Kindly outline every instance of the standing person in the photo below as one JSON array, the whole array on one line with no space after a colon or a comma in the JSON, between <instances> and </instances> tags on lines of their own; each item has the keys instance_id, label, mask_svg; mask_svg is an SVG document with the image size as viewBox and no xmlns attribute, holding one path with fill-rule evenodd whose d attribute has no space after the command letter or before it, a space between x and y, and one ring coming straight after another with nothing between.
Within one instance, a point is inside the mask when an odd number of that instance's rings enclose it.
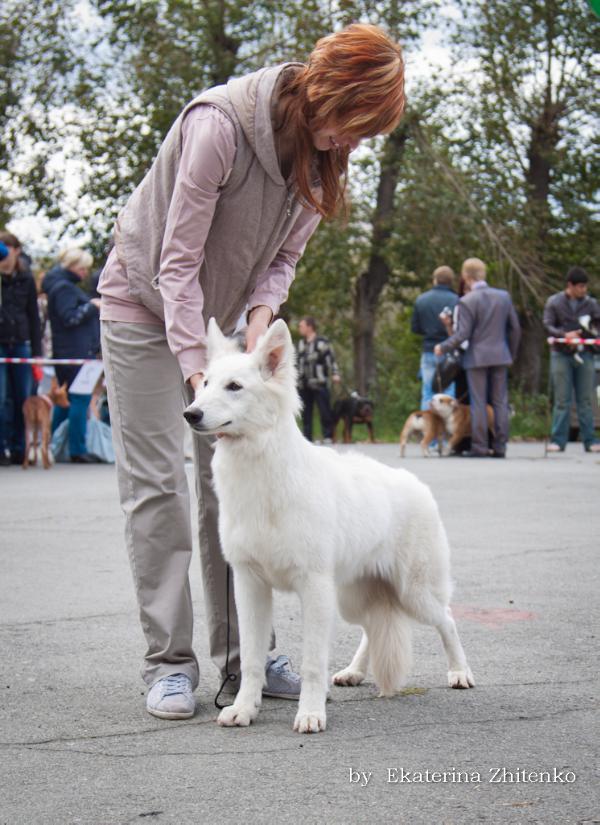
<instances>
[{"instance_id":1,"label":"standing person","mask_svg":"<svg viewBox=\"0 0 600 825\"><path fill-rule=\"evenodd\" d=\"M89 273L94 257L88 252L75 246L62 251L58 258L58 264L48 271L42 282L42 288L47 296L48 317L51 325L53 358L98 358L100 346L99 313L100 299L90 299L79 286L81 282ZM98 459L87 451L86 442L88 408L91 400L91 394L78 394L69 392L70 406L66 408L55 406L53 413L53 432L67 417L69 422L69 452L71 462L84 464L95 463ZM80 366L58 365L54 368L60 386L65 382L70 388L79 370Z\"/></svg>"},{"instance_id":2,"label":"standing person","mask_svg":"<svg viewBox=\"0 0 600 825\"><path fill-rule=\"evenodd\" d=\"M0 240L7 252L0 261L0 356L18 358L40 357L41 353L41 335L37 304L37 292L35 282L30 270L28 259L23 253L19 239L11 233L2 230ZM0 364L0 466L23 463L25 444L25 434L22 404L31 393L33 384L32 370L30 364Z\"/></svg>"},{"instance_id":3,"label":"standing person","mask_svg":"<svg viewBox=\"0 0 600 825\"><path fill-rule=\"evenodd\" d=\"M248 321L246 348L251 351L285 299L299 258L321 217L330 218L343 206L348 156L362 138L393 130L404 111L403 64L400 48L377 27L356 24L319 41L306 64L291 63L264 69L204 92L187 105L170 130L151 169L119 215L114 234L115 244L101 277L103 351L122 506L126 516L126 535L147 647L142 674L149 689L146 706L150 713L165 718L187 718L194 713L193 691L198 683L198 664L192 645L192 608L188 571L191 553L189 505L183 453L183 408L203 381L206 358L206 322L213 315L225 333L231 333L244 310ZM239 673L239 645L236 615L229 575L218 542L217 509L210 473L211 446L206 439L194 439L204 591L211 657L223 676ZM267 693L298 698L299 679L289 672L287 658L270 661L266 673Z\"/></svg>"},{"instance_id":4,"label":"standing person","mask_svg":"<svg viewBox=\"0 0 600 825\"><path fill-rule=\"evenodd\" d=\"M433 388L436 367L440 360L434 353L434 347L445 340L448 336L447 328L440 317L443 311L447 310L446 316L451 320L455 306L458 302L458 297L452 287L454 280L454 271L448 266L440 266L433 271L433 287L419 296L415 301L411 321L411 331L423 337L423 344L420 365L420 372L422 383L421 410L428 410L434 393ZM444 391L448 394L454 396L454 383Z\"/></svg>"},{"instance_id":5,"label":"standing person","mask_svg":"<svg viewBox=\"0 0 600 825\"><path fill-rule=\"evenodd\" d=\"M466 371L470 397L472 441L471 451L465 455L472 457L485 457L489 456L488 443L488 427L486 405L490 403L494 412L494 429L492 457L504 459L508 440L509 418L507 379L507 368L513 361L517 351L521 334L519 322L509 294L506 290L491 288L486 281L486 266L479 258L469 258L462 264L462 274L469 292L460 300L458 312L458 327L456 332L442 344L437 344L433 351L437 355L441 355L469 340L469 345L463 357L463 363Z\"/></svg>"},{"instance_id":6,"label":"standing person","mask_svg":"<svg viewBox=\"0 0 600 825\"><path fill-rule=\"evenodd\" d=\"M306 439L312 442L313 418L313 407L316 401L319 412L324 443L331 443L333 438L333 418L330 400L329 380L340 383L340 377L333 349L328 339L317 335L317 325L314 317L306 316L299 321L298 329L301 336L297 348L299 391L303 406L303 432Z\"/></svg>"},{"instance_id":7,"label":"standing person","mask_svg":"<svg viewBox=\"0 0 600 825\"><path fill-rule=\"evenodd\" d=\"M550 453L564 451L568 441L572 396L574 390L581 438L586 452L600 452L600 444L594 434L592 398L594 390L594 358L591 348L585 346L577 353L576 346L567 344L553 344L551 352L551 373L554 401L551 435L551 442L547 448ZM600 307L597 301L587 294L589 278L585 270L580 267L572 267L567 274L567 284L565 290L550 297L545 306L543 318L544 325L550 336L570 339L581 337L586 320L585 316L589 316L588 325L600 325Z\"/></svg>"}]
</instances>

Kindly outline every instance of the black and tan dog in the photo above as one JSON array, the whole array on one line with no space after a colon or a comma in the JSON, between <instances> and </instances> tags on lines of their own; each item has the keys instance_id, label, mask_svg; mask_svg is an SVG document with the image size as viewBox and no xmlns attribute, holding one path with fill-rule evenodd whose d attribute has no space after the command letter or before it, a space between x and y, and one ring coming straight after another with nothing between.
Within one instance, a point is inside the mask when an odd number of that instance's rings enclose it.
<instances>
[{"instance_id":1,"label":"black and tan dog","mask_svg":"<svg viewBox=\"0 0 600 825\"><path fill-rule=\"evenodd\" d=\"M343 443L351 443L352 439L352 429L354 424L365 424L367 428L370 443L375 443L373 427L374 404L372 400L361 396L354 391L349 397L339 400L334 404L333 411L333 427L334 443L336 439L337 426L340 420L343 421Z\"/></svg>"}]
</instances>

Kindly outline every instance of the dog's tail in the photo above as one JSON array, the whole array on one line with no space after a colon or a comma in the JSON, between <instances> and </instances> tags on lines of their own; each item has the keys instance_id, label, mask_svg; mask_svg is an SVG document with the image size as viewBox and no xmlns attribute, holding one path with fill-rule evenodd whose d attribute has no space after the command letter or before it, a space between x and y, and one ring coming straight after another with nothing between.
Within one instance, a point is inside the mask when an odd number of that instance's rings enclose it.
<instances>
[{"instance_id":1,"label":"dog's tail","mask_svg":"<svg viewBox=\"0 0 600 825\"><path fill-rule=\"evenodd\" d=\"M373 674L382 696L391 696L398 692L406 683L412 667L412 639L410 618L398 607L387 604L371 607L366 629L369 642L370 663Z\"/></svg>"}]
</instances>

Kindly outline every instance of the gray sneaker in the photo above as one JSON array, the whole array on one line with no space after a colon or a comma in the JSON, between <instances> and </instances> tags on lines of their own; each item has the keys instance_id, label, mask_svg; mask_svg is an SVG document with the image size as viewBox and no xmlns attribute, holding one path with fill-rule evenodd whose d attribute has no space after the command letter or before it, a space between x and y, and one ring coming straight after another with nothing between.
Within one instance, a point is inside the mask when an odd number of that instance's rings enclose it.
<instances>
[{"instance_id":1,"label":"gray sneaker","mask_svg":"<svg viewBox=\"0 0 600 825\"><path fill-rule=\"evenodd\" d=\"M195 711L195 702L190 678L186 674L176 673L158 680L151 688L147 696L146 708L149 713L159 718L172 720L189 718L193 716Z\"/></svg>"},{"instance_id":2,"label":"gray sneaker","mask_svg":"<svg viewBox=\"0 0 600 825\"><path fill-rule=\"evenodd\" d=\"M266 672L266 683L261 694L265 697L294 700L298 700L301 688L301 679L300 675L292 670L290 661L288 657L283 654L274 659L269 657L267 661Z\"/></svg>"}]
</instances>

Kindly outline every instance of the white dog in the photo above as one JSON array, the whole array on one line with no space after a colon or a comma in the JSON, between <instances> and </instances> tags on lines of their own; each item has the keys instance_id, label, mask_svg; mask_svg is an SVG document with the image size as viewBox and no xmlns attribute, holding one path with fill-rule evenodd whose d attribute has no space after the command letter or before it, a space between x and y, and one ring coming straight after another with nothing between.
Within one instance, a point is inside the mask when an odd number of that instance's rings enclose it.
<instances>
[{"instance_id":1,"label":"white dog","mask_svg":"<svg viewBox=\"0 0 600 825\"><path fill-rule=\"evenodd\" d=\"M411 658L410 619L437 627L448 658L450 687L467 688L474 684L449 606L451 590L448 543L435 501L427 487L408 471L391 468L358 454L339 454L332 449L314 446L303 438L294 419L299 410L292 341L286 324L276 320L251 354L241 353L211 319L208 329L209 364L204 385L184 414L196 433L218 435L212 466L220 510L219 527L224 556L233 568L241 647L241 686L233 705L222 710L217 721L224 726L247 726L258 716L272 622L272 588L297 592L301 600L303 619L302 689L293 729L302 733L325 730L329 639L337 601L343 618L364 628L362 639L351 664L332 678L336 685L356 685L364 680L369 663L382 695L393 695L407 681Z\"/></svg>"}]
</instances>

